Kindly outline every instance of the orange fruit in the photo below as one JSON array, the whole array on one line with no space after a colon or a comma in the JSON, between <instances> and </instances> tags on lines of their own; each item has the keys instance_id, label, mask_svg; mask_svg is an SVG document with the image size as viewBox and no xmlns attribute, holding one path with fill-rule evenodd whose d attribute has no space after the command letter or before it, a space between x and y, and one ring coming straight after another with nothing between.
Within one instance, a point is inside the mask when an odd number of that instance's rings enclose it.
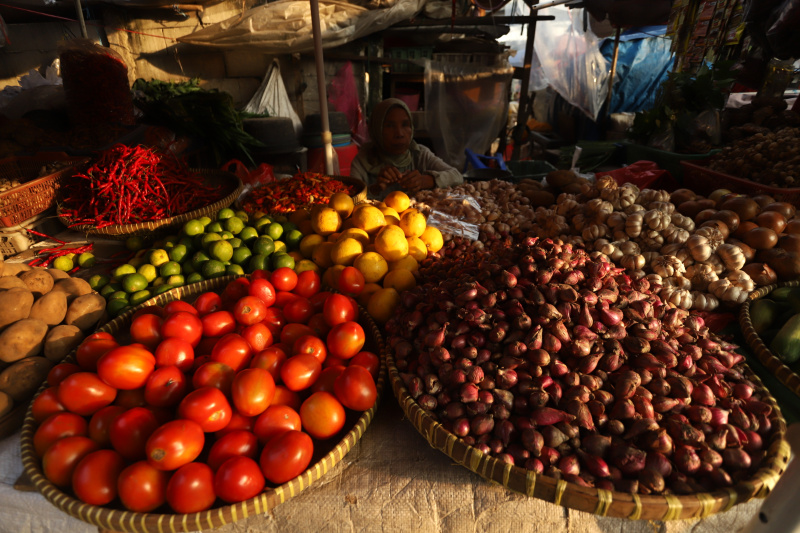
<instances>
[{"instance_id":1,"label":"orange fruit","mask_svg":"<svg viewBox=\"0 0 800 533\"><path fill-rule=\"evenodd\" d=\"M394 270L390 270L383 279L383 288L393 288L400 293L404 291L412 289L416 286L416 281L412 272L406 269L398 269Z\"/></svg>"},{"instance_id":2,"label":"orange fruit","mask_svg":"<svg viewBox=\"0 0 800 533\"><path fill-rule=\"evenodd\" d=\"M322 269L330 268L334 264L331 258L331 251L335 243L326 242L322 242L312 251L311 259Z\"/></svg>"},{"instance_id":3,"label":"orange fruit","mask_svg":"<svg viewBox=\"0 0 800 533\"><path fill-rule=\"evenodd\" d=\"M420 212L405 212L400 219L399 227L404 231L406 237L419 237L424 231L426 227L426 219Z\"/></svg>"},{"instance_id":4,"label":"orange fruit","mask_svg":"<svg viewBox=\"0 0 800 533\"><path fill-rule=\"evenodd\" d=\"M410 199L407 194L401 191L393 191L386 196L384 200L385 205L393 209L398 213L401 213L410 207Z\"/></svg>"},{"instance_id":5,"label":"orange fruit","mask_svg":"<svg viewBox=\"0 0 800 533\"><path fill-rule=\"evenodd\" d=\"M325 270L322 279L323 285L333 289L338 290L338 280L341 273L344 269L346 265L335 265Z\"/></svg>"},{"instance_id":6,"label":"orange fruit","mask_svg":"<svg viewBox=\"0 0 800 533\"><path fill-rule=\"evenodd\" d=\"M382 255L388 261L396 261L408 255L408 245L403 230L398 226L386 226L376 235L374 243L376 251Z\"/></svg>"},{"instance_id":7,"label":"orange fruit","mask_svg":"<svg viewBox=\"0 0 800 533\"><path fill-rule=\"evenodd\" d=\"M355 260L363 251L363 247L360 241L354 238L348 237L335 242L330 252L331 260L335 265L343 265L347 266L352 265Z\"/></svg>"},{"instance_id":8,"label":"orange fruit","mask_svg":"<svg viewBox=\"0 0 800 533\"><path fill-rule=\"evenodd\" d=\"M355 206L352 198L344 192L337 192L330 197L329 202L329 207L333 208L340 216L343 220L350 216L353 211Z\"/></svg>"},{"instance_id":9,"label":"orange fruit","mask_svg":"<svg viewBox=\"0 0 800 533\"><path fill-rule=\"evenodd\" d=\"M365 283L361 293L358 296L357 300L359 304L366 308L368 304L369 300L373 293L383 288L380 284L374 283Z\"/></svg>"},{"instance_id":10,"label":"orange fruit","mask_svg":"<svg viewBox=\"0 0 800 533\"><path fill-rule=\"evenodd\" d=\"M376 283L380 281L388 271L388 264L381 254L374 252L365 252L356 258L353 264L364 276L366 283Z\"/></svg>"},{"instance_id":11,"label":"orange fruit","mask_svg":"<svg viewBox=\"0 0 800 533\"><path fill-rule=\"evenodd\" d=\"M342 223L342 220L338 212L329 207L319 207L314 209L311 215L311 219L312 227L315 233L325 236L327 236L339 230Z\"/></svg>"},{"instance_id":12,"label":"orange fruit","mask_svg":"<svg viewBox=\"0 0 800 533\"><path fill-rule=\"evenodd\" d=\"M426 245L420 238L416 237L407 237L406 241L407 240L409 248L409 256L413 257L417 262L423 261L427 256L428 251Z\"/></svg>"},{"instance_id":13,"label":"orange fruit","mask_svg":"<svg viewBox=\"0 0 800 533\"><path fill-rule=\"evenodd\" d=\"M392 288L383 288L374 292L370 297L367 306L367 311L378 324L385 324L394 314L396 309L400 302L400 296L396 289Z\"/></svg>"},{"instance_id":14,"label":"orange fruit","mask_svg":"<svg viewBox=\"0 0 800 533\"><path fill-rule=\"evenodd\" d=\"M357 228L349 228L342 231L339 235L338 239L340 240L349 237L354 238L360 241L364 246L370 243L370 237L364 230Z\"/></svg>"},{"instance_id":15,"label":"orange fruit","mask_svg":"<svg viewBox=\"0 0 800 533\"><path fill-rule=\"evenodd\" d=\"M368 204L359 205L354 211L351 217L353 221L353 226L363 230L372 235L378 232L386 224L384 214L377 208Z\"/></svg>"},{"instance_id":16,"label":"orange fruit","mask_svg":"<svg viewBox=\"0 0 800 533\"><path fill-rule=\"evenodd\" d=\"M399 260L395 261L389 263L389 271L401 269L405 269L411 272L418 271L419 267L418 261L410 254L405 257Z\"/></svg>"},{"instance_id":17,"label":"orange fruit","mask_svg":"<svg viewBox=\"0 0 800 533\"><path fill-rule=\"evenodd\" d=\"M429 253L434 253L439 251L443 246L443 238L441 232L435 227L429 225L419 237L423 244L424 242Z\"/></svg>"}]
</instances>

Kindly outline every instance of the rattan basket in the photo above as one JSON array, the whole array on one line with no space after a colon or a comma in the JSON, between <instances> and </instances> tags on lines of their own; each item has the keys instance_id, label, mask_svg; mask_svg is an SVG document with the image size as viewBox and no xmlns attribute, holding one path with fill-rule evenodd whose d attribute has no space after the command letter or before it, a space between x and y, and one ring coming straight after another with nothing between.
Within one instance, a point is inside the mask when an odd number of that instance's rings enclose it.
<instances>
[{"instance_id":1,"label":"rattan basket","mask_svg":"<svg viewBox=\"0 0 800 533\"><path fill-rule=\"evenodd\" d=\"M195 531L215 528L250 517L269 513L271 509L295 496L320 478L342 460L361 437L374 417L386 379L385 346L378 328L362 307L359 321L364 328L367 337L364 349L372 351L380 356L382 363L377 383L378 397L371 409L360 414L350 412L341 438L335 443L317 445L311 465L303 474L279 486L272 488L268 487L259 495L251 499L231 505L223 505L201 512L190 514L172 514L136 513L116 508L87 505L56 487L44 477L40 460L36 456L33 446L33 436L37 425L29 408L22 428L21 439L22 460L25 472L39 492L54 505L71 516L106 530L125 532L166 532ZM127 311L97 330L111 333L126 332L134 313L138 308L156 304L161 305L176 299L192 300L201 293L211 290L220 290L237 276L226 276L174 289L151 299ZM74 352L67 358L67 362L74 362ZM37 394L41 393L48 385L45 381Z\"/></svg>"},{"instance_id":2,"label":"rattan basket","mask_svg":"<svg viewBox=\"0 0 800 533\"><path fill-rule=\"evenodd\" d=\"M633 494L586 487L533 472L501 461L469 445L446 429L411 397L396 366L391 350L387 350L387 364L391 385L403 411L414 426L431 446L443 452L456 462L488 480L502 485L511 490L565 507L602 516L649 520L669 520L703 518L729 509L734 505L755 498L763 498L770 492L787 466L792 451L785 439L786 425L775 400L767 393L764 400L772 406L771 421L774 429L770 440L764 443L769 455L752 479L718 491L684 496L670 495L654 496ZM746 367L748 378L763 392L767 392L758 377Z\"/></svg>"},{"instance_id":3,"label":"rattan basket","mask_svg":"<svg viewBox=\"0 0 800 533\"><path fill-rule=\"evenodd\" d=\"M739 318L740 325L747 344L755 353L757 357L778 380L785 385L795 394L800 396L800 375L784 364L782 360L774 354L770 350L753 327L750 311L751 304L757 300L767 296L776 289L782 287L800 287L800 281L791 281L762 287L752 292L741 308Z\"/></svg>"},{"instance_id":4,"label":"rattan basket","mask_svg":"<svg viewBox=\"0 0 800 533\"><path fill-rule=\"evenodd\" d=\"M217 201L207 206L179 215L163 219L134 224L105 226L101 228L91 225L72 225L70 219L65 218L59 213L59 219L65 225L76 231L82 232L88 235L101 235L116 239L124 239L131 236L140 235L151 235L155 232L162 232L181 225L190 220L204 216L212 216L222 208L230 206L238 196L242 188L242 183L234 174L225 171L206 169L195 169L191 171L201 175L206 183L212 185L220 185L224 188L222 197Z\"/></svg>"},{"instance_id":5,"label":"rattan basket","mask_svg":"<svg viewBox=\"0 0 800 533\"><path fill-rule=\"evenodd\" d=\"M354 204L358 205L367 199L367 188L365 183L358 179L347 176L332 175L331 178L332 178L342 182L346 185L353 188L356 192L350 195L353 200ZM244 209L245 200L253 191L251 190L244 193L238 198L236 203L237 207ZM312 207L308 205L305 207L309 208Z\"/></svg>"}]
</instances>

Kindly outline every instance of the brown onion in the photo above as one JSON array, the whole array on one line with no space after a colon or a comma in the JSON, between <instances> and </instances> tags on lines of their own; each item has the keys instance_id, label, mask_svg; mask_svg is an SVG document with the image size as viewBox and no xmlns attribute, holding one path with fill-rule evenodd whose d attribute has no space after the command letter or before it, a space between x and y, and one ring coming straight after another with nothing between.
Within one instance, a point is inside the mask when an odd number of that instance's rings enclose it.
<instances>
[{"instance_id":1,"label":"brown onion","mask_svg":"<svg viewBox=\"0 0 800 533\"><path fill-rule=\"evenodd\" d=\"M714 218L704 221L699 227L711 227L717 229L722 235L723 239L727 239L730 235L730 231L729 226L722 220Z\"/></svg>"},{"instance_id":2,"label":"brown onion","mask_svg":"<svg viewBox=\"0 0 800 533\"><path fill-rule=\"evenodd\" d=\"M741 269L748 274L758 286L765 286L773 284L777 281L777 274L767 263L748 263Z\"/></svg>"},{"instance_id":3,"label":"brown onion","mask_svg":"<svg viewBox=\"0 0 800 533\"><path fill-rule=\"evenodd\" d=\"M693 219L698 213L708 207L701 205L699 201L689 200L691 201L686 201L678 205L677 208L678 212L683 215Z\"/></svg>"},{"instance_id":4,"label":"brown onion","mask_svg":"<svg viewBox=\"0 0 800 533\"><path fill-rule=\"evenodd\" d=\"M720 221L724 222L730 232L734 232L738 227L741 221L737 213L729 210L719 210L713 218Z\"/></svg>"},{"instance_id":5,"label":"brown onion","mask_svg":"<svg viewBox=\"0 0 800 533\"><path fill-rule=\"evenodd\" d=\"M747 233L747 232L751 230L759 227L755 222L751 221L741 221L737 230L733 233L734 237L739 238L737 239L742 239L743 235Z\"/></svg>"},{"instance_id":6,"label":"brown onion","mask_svg":"<svg viewBox=\"0 0 800 533\"><path fill-rule=\"evenodd\" d=\"M717 203L723 201L727 196L735 194L727 189L721 188L715 190L710 193L708 199L716 204Z\"/></svg>"},{"instance_id":7,"label":"brown onion","mask_svg":"<svg viewBox=\"0 0 800 533\"><path fill-rule=\"evenodd\" d=\"M775 202L774 198L768 195L764 194L760 194L753 196L753 200L757 202L756 203L763 208L765 206Z\"/></svg>"},{"instance_id":8,"label":"brown onion","mask_svg":"<svg viewBox=\"0 0 800 533\"><path fill-rule=\"evenodd\" d=\"M754 220L759 226L771 229L776 233L779 234L783 232L787 224L787 219L783 214L777 211L762 211Z\"/></svg>"},{"instance_id":9,"label":"brown onion","mask_svg":"<svg viewBox=\"0 0 800 533\"><path fill-rule=\"evenodd\" d=\"M785 234L779 238L778 244L777 246L787 251L794 252L800 252L800 234Z\"/></svg>"},{"instance_id":10,"label":"brown onion","mask_svg":"<svg viewBox=\"0 0 800 533\"><path fill-rule=\"evenodd\" d=\"M759 253L762 261L767 263L777 274L779 279L784 280L793 280L800 277L800 253L787 251L781 248L773 248L764 251L763 255Z\"/></svg>"},{"instance_id":11,"label":"brown onion","mask_svg":"<svg viewBox=\"0 0 800 533\"><path fill-rule=\"evenodd\" d=\"M795 218L788 221L784 232L788 234L800 234L800 218Z\"/></svg>"},{"instance_id":12,"label":"brown onion","mask_svg":"<svg viewBox=\"0 0 800 533\"><path fill-rule=\"evenodd\" d=\"M793 218L796 212L795 206L790 203L786 202L774 202L763 207L763 211L777 211L781 213L787 220Z\"/></svg>"},{"instance_id":13,"label":"brown onion","mask_svg":"<svg viewBox=\"0 0 800 533\"><path fill-rule=\"evenodd\" d=\"M742 251L747 262L751 262L754 258L756 253L754 249L746 244L740 240L732 238L727 239L727 244L733 244L739 247Z\"/></svg>"},{"instance_id":14,"label":"brown onion","mask_svg":"<svg viewBox=\"0 0 800 533\"><path fill-rule=\"evenodd\" d=\"M771 249L778 243L778 237L776 232L768 228L758 227L748 231L742 236L742 240L747 244L753 248L759 250Z\"/></svg>"},{"instance_id":15,"label":"brown onion","mask_svg":"<svg viewBox=\"0 0 800 533\"><path fill-rule=\"evenodd\" d=\"M735 212L739 217L740 221L746 221L754 219L761 210L760 206L751 198L744 196L738 196L728 199L723 202L720 208L724 210L729 210Z\"/></svg>"},{"instance_id":16,"label":"brown onion","mask_svg":"<svg viewBox=\"0 0 800 533\"><path fill-rule=\"evenodd\" d=\"M713 209L705 209L699 212L694 218L696 224L699 225L709 220L714 219L718 211L712 208Z\"/></svg>"},{"instance_id":17,"label":"brown onion","mask_svg":"<svg viewBox=\"0 0 800 533\"><path fill-rule=\"evenodd\" d=\"M677 206L678 206L684 202L689 201L696 200L698 196L695 192L690 189L685 188L677 189L670 194L670 202Z\"/></svg>"}]
</instances>

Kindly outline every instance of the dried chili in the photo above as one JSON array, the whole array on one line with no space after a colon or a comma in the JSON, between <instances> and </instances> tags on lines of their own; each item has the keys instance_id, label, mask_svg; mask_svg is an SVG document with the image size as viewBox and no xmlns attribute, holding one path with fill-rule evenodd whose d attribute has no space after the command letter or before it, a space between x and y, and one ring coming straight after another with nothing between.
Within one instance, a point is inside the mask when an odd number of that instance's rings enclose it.
<instances>
[{"instance_id":1,"label":"dried chili","mask_svg":"<svg viewBox=\"0 0 800 533\"><path fill-rule=\"evenodd\" d=\"M245 210L251 212L261 211L266 213L279 214L292 212L305 207L320 204L326 204L331 196L339 191L351 195L355 192L353 187L349 186L341 181L319 173L311 172L301 172L291 178L275 181L253 190L243 201L242 205Z\"/></svg>"}]
</instances>

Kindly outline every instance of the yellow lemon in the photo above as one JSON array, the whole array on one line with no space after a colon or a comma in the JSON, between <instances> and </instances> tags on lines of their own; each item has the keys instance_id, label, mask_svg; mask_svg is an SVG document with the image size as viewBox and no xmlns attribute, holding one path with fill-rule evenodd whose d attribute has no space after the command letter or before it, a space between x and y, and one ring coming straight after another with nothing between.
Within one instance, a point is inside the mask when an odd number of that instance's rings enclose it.
<instances>
[{"instance_id":1,"label":"yellow lemon","mask_svg":"<svg viewBox=\"0 0 800 533\"><path fill-rule=\"evenodd\" d=\"M398 218L400 217L396 210L392 209L393 208L386 206L382 206L384 207L378 207L381 212L386 216L392 216Z\"/></svg>"},{"instance_id":2,"label":"yellow lemon","mask_svg":"<svg viewBox=\"0 0 800 533\"><path fill-rule=\"evenodd\" d=\"M357 300L359 304L366 308L368 304L369 300L373 293L383 288L380 284L374 283L365 283L361 293L358 295Z\"/></svg>"},{"instance_id":3,"label":"yellow lemon","mask_svg":"<svg viewBox=\"0 0 800 533\"><path fill-rule=\"evenodd\" d=\"M377 233L385 224L384 214L377 208L371 205L365 204L367 205L361 205L353 212L352 217L354 226L363 230L371 235Z\"/></svg>"},{"instance_id":4,"label":"yellow lemon","mask_svg":"<svg viewBox=\"0 0 800 533\"><path fill-rule=\"evenodd\" d=\"M405 269L411 272L415 272L419 270L419 265L417 260L410 254L405 257L399 260L395 261L389 263L389 272L400 269Z\"/></svg>"},{"instance_id":5,"label":"yellow lemon","mask_svg":"<svg viewBox=\"0 0 800 533\"><path fill-rule=\"evenodd\" d=\"M340 229L343 231L348 229L355 228L354 220L352 216L351 216L344 220Z\"/></svg>"},{"instance_id":6,"label":"yellow lemon","mask_svg":"<svg viewBox=\"0 0 800 533\"><path fill-rule=\"evenodd\" d=\"M311 270L320 273L320 268L317 264L312 261L308 259L302 259L296 263L294 271L299 274L305 271Z\"/></svg>"},{"instance_id":7,"label":"yellow lemon","mask_svg":"<svg viewBox=\"0 0 800 533\"><path fill-rule=\"evenodd\" d=\"M341 192L337 192L330 197L329 202L329 206L335 210L339 214L342 219L345 219L351 215L355 206L351 197L345 193Z\"/></svg>"},{"instance_id":8,"label":"yellow lemon","mask_svg":"<svg viewBox=\"0 0 800 533\"><path fill-rule=\"evenodd\" d=\"M419 211L418 209L409 207L409 208L403 211L398 211L401 217L406 214L411 213L419 213Z\"/></svg>"},{"instance_id":9,"label":"yellow lemon","mask_svg":"<svg viewBox=\"0 0 800 533\"><path fill-rule=\"evenodd\" d=\"M342 220L337 211L329 207L318 207L320 208L315 208L311 215L311 219L312 227L315 233L325 236L327 236L339 230L342 223Z\"/></svg>"},{"instance_id":10,"label":"yellow lemon","mask_svg":"<svg viewBox=\"0 0 800 533\"><path fill-rule=\"evenodd\" d=\"M345 267L345 265L334 265L326 270L323 274L322 279L323 285L333 289L338 290L338 279Z\"/></svg>"},{"instance_id":11,"label":"yellow lemon","mask_svg":"<svg viewBox=\"0 0 800 533\"><path fill-rule=\"evenodd\" d=\"M327 236L329 237L326 239L328 242L337 242L341 234L339 232L335 232Z\"/></svg>"},{"instance_id":12,"label":"yellow lemon","mask_svg":"<svg viewBox=\"0 0 800 533\"><path fill-rule=\"evenodd\" d=\"M300 252L304 258L311 258L314 250L320 244L326 240L323 236L312 233L312 234L307 235L300 241L299 248Z\"/></svg>"},{"instance_id":13,"label":"yellow lemon","mask_svg":"<svg viewBox=\"0 0 800 533\"><path fill-rule=\"evenodd\" d=\"M441 232L436 227L428 226L419 238L425 245L429 253L434 253L439 251L443 246L443 238Z\"/></svg>"},{"instance_id":14,"label":"yellow lemon","mask_svg":"<svg viewBox=\"0 0 800 533\"><path fill-rule=\"evenodd\" d=\"M369 245L364 246L364 252L375 252L377 253L374 243L367 244Z\"/></svg>"},{"instance_id":15,"label":"yellow lemon","mask_svg":"<svg viewBox=\"0 0 800 533\"><path fill-rule=\"evenodd\" d=\"M353 265L363 274L367 283L376 283L380 281L388 271L388 265L385 259L378 252L365 252L356 258Z\"/></svg>"},{"instance_id":16,"label":"yellow lemon","mask_svg":"<svg viewBox=\"0 0 800 533\"><path fill-rule=\"evenodd\" d=\"M378 234L375 239L374 244L377 252L381 254L387 261L396 261L408 255L408 243L402 229L398 226L385 226Z\"/></svg>"},{"instance_id":17,"label":"yellow lemon","mask_svg":"<svg viewBox=\"0 0 800 533\"><path fill-rule=\"evenodd\" d=\"M367 310L374 320L380 324L384 324L394 315L395 311L400 302L400 296L396 289L392 288L383 288L374 292L370 298L367 306Z\"/></svg>"},{"instance_id":18,"label":"yellow lemon","mask_svg":"<svg viewBox=\"0 0 800 533\"><path fill-rule=\"evenodd\" d=\"M311 258L320 268L325 269L333 266L333 262L331 259L331 251L335 243L326 242L322 242L313 250Z\"/></svg>"},{"instance_id":19,"label":"yellow lemon","mask_svg":"<svg viewBox=\"0 0 800 533\"><path fill-rule=\"evenodd\" d=\"M298 230L305 235L313 234L314 230L313 225L310 219L301 221L298 225Z\"/></svg>"},{"instance_id":20,"label":"yellow lemon","mask_svg":"<svg viewBox=\"0 0 800 533\"><path fill-rule=\"evenodd\" d=\"M332 262L336 265L343 265L347 266L352 265L358 255L359 256L363 251L362 244L357 239L349 237L334 243L330 253Z\"/></svg>"},{"instance_id":21,"label":"yellow lemon","mask_svg":"<svg viewBox=\"0 0 800 533\"><path fill-rule=\"evenodd\" d=\"M418 262L423 261L427 256L428 251L426 246L424 242L418 237L407 237L407 241L409 246L409 255L414 258Z\"/></svg>"},{"instance_id":22,"label":"yellow lemon","mask_svg":"<svg viewBox=\"0 0 800 533\"><path fill-rule=\"evenodd\" d=\"M416 286L416 281L412 272L406 269L399 269L395 270L390 270L383 279L383 288L394 288L400 293L406 290L410 290Z\"/></svg>"},{"instance_id":23,"label":"yellow lemon","mask_svg":"<svg viewBox=\"0 0 800 533\"><path fill-rule=\"evenodd\" d=\"M399 227L403 230L406 237L420 237L425 230L426 224L425 216L418 212L405 212L400 219Z\"/></svg>"},{"instance_id":24,"label":"yellow lemon","mask_svg":"<svg viewBox=\"0 0 800 533\"><path fill-rule=\"evenodd\" d=\"M407 194L401 191L394 191L389 193L384 200L385 204L395 210L396 212L401 213L410 207L410 199Z\"/></svg>"},{"instance_id":25,"label":"yellow lemon","mask_svg":"<svg viewBox=\"0 0 800 533\"><path fill-rule=\"evenodd\" d=\"M366 245L370 243L370 237L364 230L357 228L349 228L342 231L339 235L338 239L340 240L346 238L354 238L360 241L362 245Z\"/></svg>"},{"instance_id":26,"label":"yellow lemon","mask_svg":"<svg viewBox=\"0 0 800 533\"><path fill-rule=\"evenodd\" d=\"M392 215L384 215L384 218L387 226L390 225L396 226L399 225L400 219Z\"/></svg>"},{"instance_id":27,"label":"yellow lemon","mask_svg":"<svg viewBox=\"0 0 800 533\"><path fill-rule=\"evenodd\" d=\"M306 208L302 208L293 212L289 215L288 220L298 226L302 221L306 220L310 220L310 213Z\"/></svg>"},{"instance_id":28,"label":"yellow lemon","mask_svg":"<svg viewBox=\"0 0 800 533\"><path fill-rule=\"evenodd\" d=\"M374 206L380 209L387 207L386 203L382 201L373 204Z\"/></svg>"}]
</instances>

